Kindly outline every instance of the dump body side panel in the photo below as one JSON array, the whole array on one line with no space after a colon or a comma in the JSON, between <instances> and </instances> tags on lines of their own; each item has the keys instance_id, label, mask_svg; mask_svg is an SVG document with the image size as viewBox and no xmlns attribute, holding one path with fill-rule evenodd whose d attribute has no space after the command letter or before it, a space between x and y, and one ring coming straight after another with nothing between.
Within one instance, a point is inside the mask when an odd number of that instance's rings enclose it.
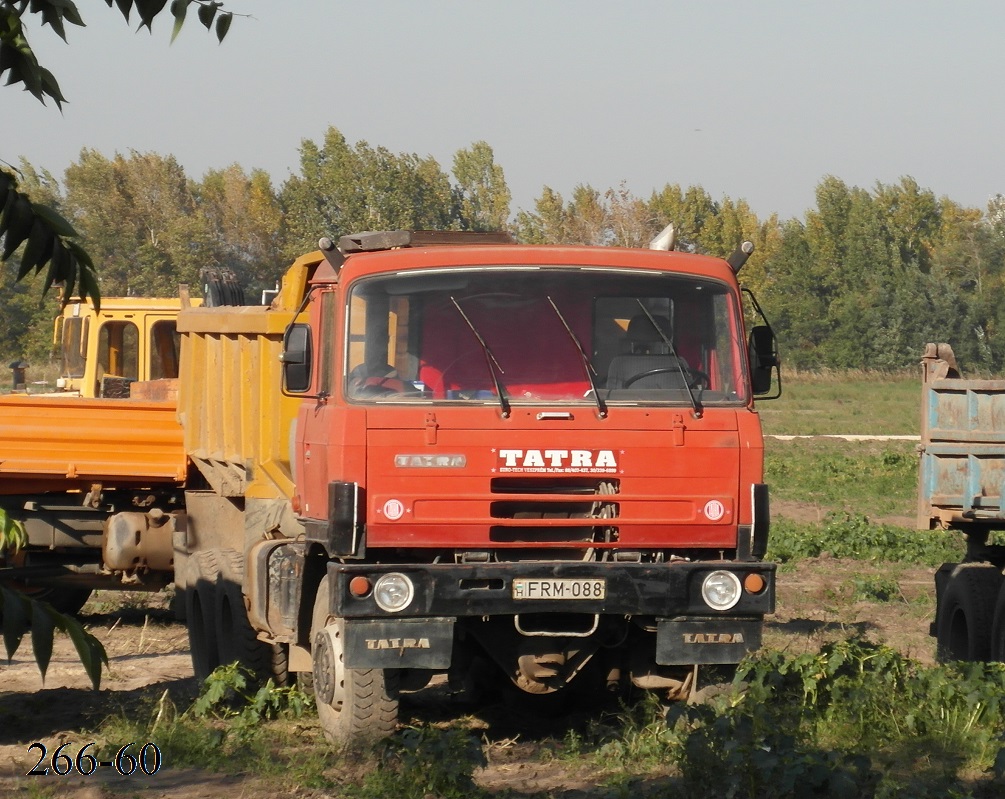
<instances>
[{"instance_id":1,"label":"dump body side panel","mask_svg":"<svg viewBox=\"0 0 1005 799\"><path fill-rule=\"evenodd\" d=\"M1005 381L942 378L926 381L923 388L921 453L918 522L920 528L945 527L976 522L1005 522L1005 510L1001 504L1005 482Z\"/></svg>"},{"instance_id":2,"label":"dump body side panel","mask_svg":"<svg viewBox=\"0 0 1005 799\"><path fill-rule=\"evenodd\" d=\"M0 396L0 494L10 494L43 491L65 491L101 483L111 488L183 482L186 474L186 459L174 401L90 399L75 397L35 397L23 395Z\"/></svg>"},{"instance_id":3,"label":"dump body side panel","mask_svg":"<svg viewBox=\"0 0 1005 799\"><path fill-rule=\"evenodd\" d=\"M178 417L184 430L184 450L215 492L224 497L272 500L287 500L293 493L294 483L290 460L291 427L301 400L282 395L280 356L286 327L293 321L301 302L308 279L321 256L315 255L299 259L285 276L281 293L270 306L193 307L181 311L177 327L182 336Z\"/></svg>"}]
</instances>

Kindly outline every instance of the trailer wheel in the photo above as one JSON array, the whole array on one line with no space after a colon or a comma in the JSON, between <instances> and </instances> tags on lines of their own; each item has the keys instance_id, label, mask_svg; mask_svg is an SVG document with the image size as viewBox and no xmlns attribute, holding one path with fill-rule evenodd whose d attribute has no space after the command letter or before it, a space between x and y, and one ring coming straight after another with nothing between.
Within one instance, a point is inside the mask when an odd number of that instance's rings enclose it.
<instances>
[{"instance_id":1,"label":"trailer wheel","mask_svg":"<svg viewBox=\"0 0 1005 799\"><path fill-rule=\"evenodd\" d=\"M313 672L313 685L319 717L326 737L336 744L349 745L374 742L393 733L397 725L398 709L397 672L380 669L348 669L344 667L344 650L342 644L343 621L329 615L330 582L326 576L319 586L313 608L311 631ZM325 631L330 624L334 629Z\"/></svg>"},{"instance_id":2,"label":"trailer wheel","mask_svg":"<svg viewBox=\"0 0 1005 799\"><path fill-rule=\"evenodd\" d=\"M999 589L994 615L991 638L991 651L990 658L996 661L1005 662L1005 582Z\"/></svg>"},{"instance_id":3,"label":"trailer wheel","mask_svg":"<svg viewBox=\"0 0 1005 799\"><path fill-rule=\"evenodd\" d=\"M219 646L219 660L221 665L237 662L251 670L262 681L271 677L277 685L284 686L288 683L287 659L281 645L269 644L258 639L256 631L252 628L246 610L242 588L244 571L244 559L241 553L233 550L224 550L219 553L220 570L215 599L215 613L214 620Z\"/></svg>"},{"instance_id":4,"label":"trailer wheel","mask_svg":"<svg viewBox=\"0 0 1005 799\"><path fill-rule=\"evenodd\" d=\"M980 564L962 564L955 569L948 582L940 602L936 628L938 656L941 661L987 661L991 655L991 638L996 599L1002 580L1002 574L993 567Z\"/></svg>"},{"instance_id":5,"label":"trailer wheel","mask_svg":"<svg viewBox=\"0 0 1005 799\"><path fill-rule=\"evenodd\" d=\"M185 571L185 608L189 641L194 673L199 682L204 681L215 668L220 665L217 632L215 620L216 592L220 569L217 549L193 553L187 560Z\"/></svg>"}]
</instances>

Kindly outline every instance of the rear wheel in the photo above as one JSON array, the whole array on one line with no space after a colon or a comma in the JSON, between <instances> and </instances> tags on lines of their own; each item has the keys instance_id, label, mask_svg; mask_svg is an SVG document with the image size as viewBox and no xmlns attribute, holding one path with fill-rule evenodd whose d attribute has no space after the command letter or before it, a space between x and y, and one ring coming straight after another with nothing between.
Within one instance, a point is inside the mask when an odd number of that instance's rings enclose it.
<instances>
[{"instance_id":1,"label":"rear wheel","mask_svg":"<svg viewBox=\"0 0 1005 799\"><path fill-rule=\"evenodd\" d=\"M250 623L244 601L243 590L244 559L241 553L233 550L225 550L219 553L220 570L215 599L215 622L219 651L219 661L221 665L237 662L246 667L260 680L272 678L277 685L286 685L288 681L287 659L283 646L260 641Z\"/></svg>"},{"instance_id":2,"label":"rear wheel","mask_svg":"<svg viewBox=\"0 0 1005 799\"><path fill-rule=\"evenodd\" d=\"M214 669L220 665L218 641L215 620L216 597L220 568L218 550L207 550L190 555L185 566L185 608L190 649L195 676L200 682L205 680Z\"/></svg>"},{"instance_id":3,"label":"rear wheel","mask_svg":"<svg viewBox=\"0 0 1005 799\"><path fill-rule=\"evenodd\" d=\"M398 711L397 673L391 670L375 669L349 669L344 666L344 621L329 615L330 581L326 576L319 586L313 609L311 631L314 690L319 717L326 736L337 744L350 744L374 742L393 733L397 725Z\"/></svg>"},{"instance_id":4,"label":"rear wheel","mask_svg":"<svg viewBox=\"0 0 1005 799\"><path fill-rule=\"evenodd\" d=\"M936 627L938 655L940 660L987 661L991 655L992 626L994 619L996 599L1002 582L1002 575L995 567L979 564L962 564L954 570L941 597Z\"/></svg>"}]
</instances>

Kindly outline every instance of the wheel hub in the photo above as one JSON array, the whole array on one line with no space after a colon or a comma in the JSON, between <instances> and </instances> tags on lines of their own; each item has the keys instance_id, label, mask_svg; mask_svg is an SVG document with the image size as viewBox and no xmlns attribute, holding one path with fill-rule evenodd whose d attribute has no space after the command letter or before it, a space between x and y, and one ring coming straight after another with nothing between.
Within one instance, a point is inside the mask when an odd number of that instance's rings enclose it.
<instances>
[{"instance_id":1,"label":"wheel hub","mask_svg":"<svg viewBox=\"0 0 1005 799\"><path fill-rule=\"evenodd\" d=\"M324 629L317 633L314 641L312 654L313 662L314 689L317 700L329 705L333 704L335 693L336 667L335 654L330 637Z\"/></svg>"}]
</instances>

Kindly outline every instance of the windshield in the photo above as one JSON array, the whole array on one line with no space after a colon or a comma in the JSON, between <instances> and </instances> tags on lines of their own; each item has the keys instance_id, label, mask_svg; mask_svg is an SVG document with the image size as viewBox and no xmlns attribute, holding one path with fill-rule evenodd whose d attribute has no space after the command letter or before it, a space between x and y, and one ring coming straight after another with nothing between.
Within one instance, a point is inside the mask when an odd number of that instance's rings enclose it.
<instances>
[{"instance_id":1,"label":"windshield","mask_svg":"<svg viewBox=\"0 0 1005 799\"><path fill-rule=\"evenodd\" d=\"M346 387L348 398L364 402L426 401L452 403L566 403L589 404L602 403L735 404L746 401L739 346L740 334L736 297L724 283L696 277L611 269L510 267L413 272L361 279L351 289L347 326Z\"/></svg>"}]
</instances>

